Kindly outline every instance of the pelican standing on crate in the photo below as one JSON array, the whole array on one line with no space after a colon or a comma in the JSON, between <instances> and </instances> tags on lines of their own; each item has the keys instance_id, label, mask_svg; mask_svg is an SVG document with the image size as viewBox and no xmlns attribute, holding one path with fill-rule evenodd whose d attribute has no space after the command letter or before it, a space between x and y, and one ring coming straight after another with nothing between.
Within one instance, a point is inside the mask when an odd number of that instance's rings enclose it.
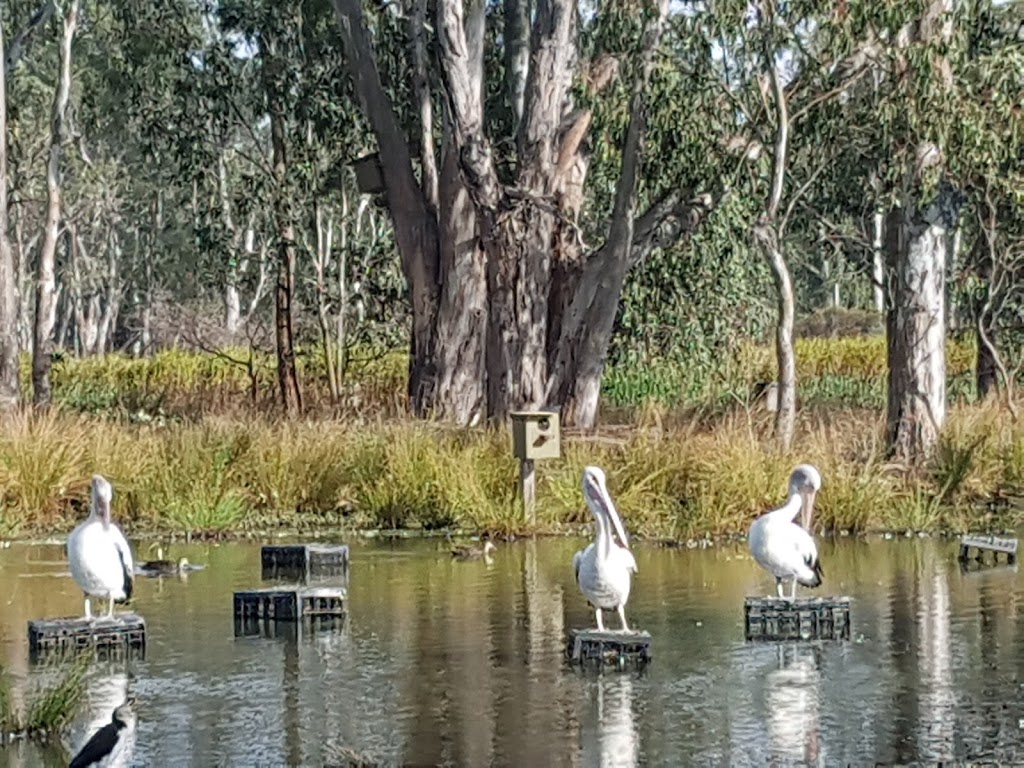
<instances>
[{"instance_id":1,"label":"pelican standing on crate","mask_svg":"<svg viewBox=\"0 0 1024 768\"><path fill-rule=\"evenodd\" d=\"M784 598L783 580L792 579L790 599L795 599L797 583L812 589L821 585L823 577L823 571L811 530L815 497L822 485L820 473L811 464L801 464L794 469L789 480L789 496L785 506L762 515L751 526L749 537L750 550L757 563L776 577L777 597ZM801 518L800 523L794 521L799 513Z\"/></svg>"},{"instance_id":2,"label":"pelican standing on crate","mask_svg":"<svg viewBox=\"0 0 1024 768\"><path fill-rule=\"evenodd\" d=\"M122 602L130 599L133 591L133 560L128 543L117 525L111 521L112 488L110 483L99 474L92 477L91 508L89 517L68 536L67 550L72 576L85 593L85 619L92 620L90 597L107 598L109 602L106 618L112 619L115 601Z\"/></svg>"},{"instance_id":3,"label":"pelican standing on crate","mask_svg":"<svg viewBox=\"0 0 1024 768\"><path fill-rule=\"evenodd\" d=\"M586 549L576 552L573 559L576 581L581 591L595 611L598 631L604 631L602 610L618 610L623 632L629 631L624 609L629 597L632 574L637 572L636 560L628 547L628 538L607 489L604 471L597 467L587 466L583 473L583 495L595 519L596 527L596 539ZM619 542L613 540L617 534Z\"/></svg>"}]
</instances>

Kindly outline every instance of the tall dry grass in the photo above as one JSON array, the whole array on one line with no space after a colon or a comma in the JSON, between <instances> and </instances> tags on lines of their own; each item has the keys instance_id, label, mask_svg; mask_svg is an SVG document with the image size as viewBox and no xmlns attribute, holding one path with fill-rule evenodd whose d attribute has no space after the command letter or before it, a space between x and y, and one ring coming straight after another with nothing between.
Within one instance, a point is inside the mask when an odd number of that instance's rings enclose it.
<instances>
[{"instance_id":1,"label":"tall dry grass","mask_svg":"<svg viewBox=\"0 0 1024 768\"><path fill-rule=\"evenodd\" d=\"M114 482L116 516L135 531L219 532L296 526L431 529L452 527L506 533L565 531L590 521L578 487L583 466L596 463L607 470L610 489L631 531L641 536L682 539L744 531L757 514L781 502L788 473L797 462L811 461L821 468L826 484L819 498L818 521L827 530L971 529L1011 525L1020 517L1011 500L1024 492L1024 426L1012 422L994 405L955 407L933 461L913 470L886 462L880 418L859 410L809 411L802 416L793 452L779 455L770 439L769 415L739 410L695 423L649 407L634 427L589 437L565 436L563 459L539 463L537 524L526 526L517 499L517 463L511 454L511 436L504 430L458 430L424 422L400 421L364 423L210 419L197 423L138 425L63 413L11 419L0 437L0 536L69 529L86 511L90 475L100 471Z\"/></svg>"}]
</instances>

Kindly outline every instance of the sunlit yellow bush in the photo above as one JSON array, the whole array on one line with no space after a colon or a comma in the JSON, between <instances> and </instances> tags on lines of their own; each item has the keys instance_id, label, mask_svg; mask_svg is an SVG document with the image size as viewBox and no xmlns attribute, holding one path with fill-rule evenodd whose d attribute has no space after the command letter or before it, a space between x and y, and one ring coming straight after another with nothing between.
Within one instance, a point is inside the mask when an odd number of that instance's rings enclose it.
<instances>
[{"instance_id":1,"label":"sunlit yellow bush","mask_svg":"<svg viewBox=\"0 0 1024 768\"><path fill-rule=\"evenodd\" d=\"M797 364L797 377L801 379L831 375L854 378L884 378L887 374L887 349L885 336L861 336L857 337L797 339L794 346ZM743 347L739 356L741 370L745 372L750 380L769 379L775 375L775 347L750 344ZM973 344L949 340L946 345L947 375L956 375L971 372L976 352Z\"/></svg>"}]
</instances>

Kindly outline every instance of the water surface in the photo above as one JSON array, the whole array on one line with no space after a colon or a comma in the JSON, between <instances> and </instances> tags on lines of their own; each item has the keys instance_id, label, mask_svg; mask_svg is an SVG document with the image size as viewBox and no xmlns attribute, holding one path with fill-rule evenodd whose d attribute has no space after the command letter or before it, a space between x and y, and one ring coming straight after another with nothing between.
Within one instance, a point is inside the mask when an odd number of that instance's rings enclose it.
<instances>
[{"instance_id":1,"label":"water surface","mask_svg":"<svg viewBox=\"0 0 1024 768\"><path fill-rule=\"evenodd\" d=\"M827 579L820 593L852 596L854 640L848 643L755 644L743 642L743 596L766 593L775 584L750 560L743 545L704 550L674 550L634 544L639 568L627 614L632 623L653 633L655 660L644 672L581 672L564 663L566 631L593 623L593 616L574 585L570 559L581 541L548 540L501 544L492 561L454 562L439 541L353 542L348 617L342 629L298 638L233 637L232 591L261 586L259 545L180 545L167 554L209 566L184 578L138 579L136 608L149 623L146 659L92 666L87 706L65 733L64 747L74 753L130 690L140 699L134 766L317 766L329 764L334 746L348 748L384 764L571 766L686 765L835 765L953 761L1024 762L1024 583L1015 568L960 573L954 542L925 539L843 539L820 544ZM61 545L16 545L0 552L0 656L17 702L57 672L28 663L27 620L81 613L81 594L70 578ZM0 751L0 766L66 766L67 756L25 745Z\"/></svg>"}]
</instances>

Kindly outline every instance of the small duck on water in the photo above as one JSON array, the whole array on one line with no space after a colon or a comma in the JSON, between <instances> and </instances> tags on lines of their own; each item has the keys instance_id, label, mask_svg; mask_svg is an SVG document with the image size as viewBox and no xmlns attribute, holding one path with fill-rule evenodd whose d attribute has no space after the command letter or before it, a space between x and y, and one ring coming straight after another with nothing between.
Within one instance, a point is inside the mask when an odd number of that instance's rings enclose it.
<instances>
[{"instance_id":1,"label":"small duck on water","mask_svg":"<svg viewBox=\"0 0 1024 768\"><path fill-rule=\"evenodd\" d=\"M181 574L196 570L201 570L204 566L190 564L187 558L183 557L176 561L164 559L162 547L157 547L157 560L141 562L137 567L137 574L148 576L161 576Z\"/></svg>"},{"instance_id":2,"label":"small duck on water","mask_svg":"<svg viewBox=\"0 0 1024 768\"><path fill-rule=\"evenodd\" d=\"M467 546L461 547L451 550L451 556L456 559L461 560L466 560L484 558L489 558L491 553L496 551L496 546L490 541L486 541L482 547Z\"/></svg>"}]
</instances>

